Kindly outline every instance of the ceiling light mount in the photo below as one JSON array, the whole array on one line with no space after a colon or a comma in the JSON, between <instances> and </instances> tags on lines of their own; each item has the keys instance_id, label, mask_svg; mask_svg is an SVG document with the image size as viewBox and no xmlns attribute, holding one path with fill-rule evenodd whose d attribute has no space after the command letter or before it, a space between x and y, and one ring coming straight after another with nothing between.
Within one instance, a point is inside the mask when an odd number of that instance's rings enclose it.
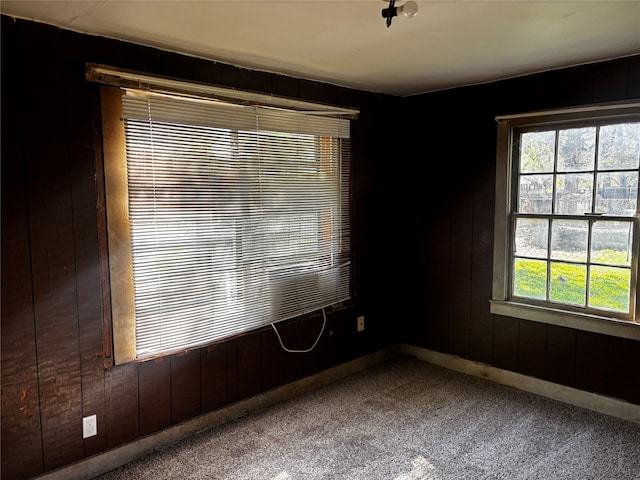
<instances>
[{"instance_id":1,"label":"ceiling light mount","mask_svg":"<svg viewBox=\"0 0 640 480\"><path fill-rule=\"evenodd\" d=\"M410 18L417 15L418 7L415 1L408 1L402 5L398 7L395 6L395 0L390 0L387 8L382 9L382 17L386 19L386 25L388 28L391 24L392 18L396 16L401 16Z\"/></svg>"}]
</instances>

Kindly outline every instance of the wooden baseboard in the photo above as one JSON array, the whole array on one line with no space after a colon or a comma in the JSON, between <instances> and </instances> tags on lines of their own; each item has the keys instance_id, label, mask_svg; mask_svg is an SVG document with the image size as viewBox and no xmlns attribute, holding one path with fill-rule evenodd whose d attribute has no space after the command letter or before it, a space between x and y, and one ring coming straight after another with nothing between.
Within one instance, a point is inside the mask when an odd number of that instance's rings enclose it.
<instances>
[{"instance_id":1,"label":"wooden baseboard","mask_svg":"<svg viewBox=\"0 0 640 480\"><path fill-rule=\"evenodd\" d=\"M640 424L640 405L630 403L614 398L581 390L498 368L482 363L464 359L453 355L441 353L420 347L403 344L399 347L402 354L413 356L423 361L467 374L482 378L501 384L573 405Z\"/></svg>"},{"instance_id":2,"label":"wooden baseboard","mask_svg":"<svg viewBox=\"0 0 640 480\"><path fill-rule=\"evenodd\" d=\"M439 366L570 404L640 424L640 405L628 403L621 400L587 392L501 369L485 364L415 346L403 344L384 349L246 399L220 409L199 416L137 440L34 478L41 480L87 480L135 460L155 450L207 429L223 424L248 414L314 390L403 354Z\"/></svg>"},{"instance_id":3,"label":"wooden baseboard","mask_svg":"<svg viewBox=\"0 0 640 480\"><path fill-rule=\"evenodd\" d=\"M399 355L400 346L394 346L361 357L310 376L259 394L214 411L209 412L121 446L33 478L40 480L88 480L133 461L162 447L176 442L210 428L224 424L250 413L260 410L322 387L358 372L384 362Z\"/></svg>"}]
</instances>

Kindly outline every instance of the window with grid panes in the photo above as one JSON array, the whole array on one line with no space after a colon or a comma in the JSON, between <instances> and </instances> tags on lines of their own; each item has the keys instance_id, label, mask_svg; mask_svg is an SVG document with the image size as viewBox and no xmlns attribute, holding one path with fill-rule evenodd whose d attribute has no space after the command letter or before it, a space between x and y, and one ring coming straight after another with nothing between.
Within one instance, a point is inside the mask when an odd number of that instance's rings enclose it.
<instances>
[{"instance_id":1,"label":"window with grid panes","mask_svg":"<svg viewBox=\"0 0 640 480\"><path fill-rule=\"evenodd\" d=\"M613 105L595 109L590 108L499 118L496 207L496 224L492 313L640 339L637 318L638 233L638 184L640 161L640 109L636 106Z\"/></svg>"}]
</instances>

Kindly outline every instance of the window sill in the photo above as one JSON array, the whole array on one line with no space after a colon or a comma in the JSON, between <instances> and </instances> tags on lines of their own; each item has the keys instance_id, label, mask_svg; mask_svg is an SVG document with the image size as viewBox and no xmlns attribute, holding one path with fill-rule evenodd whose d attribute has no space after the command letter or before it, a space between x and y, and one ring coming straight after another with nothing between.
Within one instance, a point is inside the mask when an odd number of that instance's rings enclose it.
<instances>
[{"instance_id":1,"label":"window sill","mask_svg":"<svg viewBox=\"0 0 640 480\"><path fill-rule=\"evenodd\" d=\"M640 340L640 324L638 323L591 315L573 313L546 307L537 306L507 301L501 301L491 300L490 313L559 326L619 337Z\"/></svg>"}]
</instances>

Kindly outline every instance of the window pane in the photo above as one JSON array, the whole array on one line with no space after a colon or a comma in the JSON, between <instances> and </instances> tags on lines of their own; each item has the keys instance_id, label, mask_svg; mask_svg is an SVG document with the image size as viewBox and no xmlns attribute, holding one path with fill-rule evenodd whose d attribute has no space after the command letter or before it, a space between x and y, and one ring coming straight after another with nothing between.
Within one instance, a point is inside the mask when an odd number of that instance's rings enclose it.
<instances>
[{"instance_id":1,"label":"window pane","mask_svg":"<svg viewBox=\"0 0 640 480\"><path fill-rule=\"evenodd\" d=\"M528 175L520 177L519 198L519 207L518 212L523 213L546 214L551 213L552 205L552 189L553 175Z\"/></svg>"},{"instance_id":2,"label":"window pane","mask_svg":"<svg viewBox=\"0 0 640 480\"><path fill-rule=\"evenodd\" d=\"M595 147L596 127L586 127L559 131L558 142L558 160L557 171L578 171L593 170L595 157Z\"/></svg>"},{"instance_id":3,"label":"window pane","mask_svg":"<svg viewBox=\"0 0 640 480\"><path fill-rule=\"evenodd\" d=\"M546 261L538 260L521 259L517 258L514 263L514 276L513 295L517 296L535 299L546 299L547 272Z\"/></svg>"},{"instance_id":4,"label":"window pane","mask_svg":"<svg viewBox=\"0 0 640 480\"><path fill-rule=\"evenodd\" d=\"M596 212L612 215L618 215L631 216L636 213L638 188L638 171L634 172L622 172L600 173L597 176L597 185Z\"/></svg>"},{"instance_id":5,"label":"window pane","mask_svg":"<svg viewBox=\"0 0 640 480\"><path fill-rule=\"evenodd\" d=\"M619 266L630 266L632 255L632 222L596 221L592 228L591 255L591 261L595 263L600 263Z\"/></svg>"},{"instance_id":6,"label":"window pane","mask_svg":"<svg viewBox=\"0 0 640 480\"><path fill-rule=\"evenodd\" d=\"M586 297L586 265L558 263L551 263L550 300L559 303L574 305L585 305Z\"/></svg>"},{"instance_id":7,"label":"window pane","mask_svg":"<svg viewBox=\"0 0 640 480\"><path fill-rule=\"evenodd\" d=\"M500 173L496 199L496 246L494 258L495 279L493 291L495 301L513 302L509 309L527 311L527 315L546 307L554 311L551 322L567 319L573 325L580 325L571 318L599 314L606 317L633 322L637 320L636 309L638 266L637 217L640 213L640 108L636 105L610 106L604 110L543 112L539 115L513 116L514 121L506 120L500 124L499 137L500 147L497 165ZM510 311L496 304L495 312ZM611 281L612 273L617 275L616 282Z\"/></svg>"},{"instance_id":8,"label":"window pane","mask_svg":"<svg viewBox=\"0 0 640 480\"><path fill-rule=\"evenodd\" d=\"M611 267L593 266L590 272L590 283L589 306L594 308L598 308L625 313L629 311L630 287L630 270L628 269Z\"/></svg>"},{"instance_id":9,"label":"window pane","mask_svg":"<svg viewBox=\"0 0 640 480\"><path fill-rule=\"evenodd\" d=\"M548 220L544 219L528 219L518 218L516 221L516 232L515 237L516 255L537 258L547 258L548 232Z\"/></svg>"},{"instance_id":10,"label":"window pane","mask_svg":"<svg viewBox=\"0 0 640 480\"><path fill-rule=\"evenodd\" d=\"M587 262L588 234L588 221L572 220L552 220L551 245L551 251L550 258L558 260L565 260Z\"/></svg>"},{"instance_id":11,"label":"window pane","mask_svg":"<svg viewBox=\"0 0 640 480\"><path fill-rule=\"evenodd\" d=\"M600 127L599 147L598 170L610 169L635 169L639 167L640 161L640 123L627 123L621 124L604 126Z\"/></svg>"},{"instance_id":12,"label":"window pane","mask_svg":"<svg viewBox=\"0 0 640 480\"><path fill-rule=\"evenodd\" d=\"M578 215L591 212L592 200L593 178L593 174L561 174L557 176L556 183L555 213L559 214Z\"/></svg>"},{"instance_id":13,"label":"window pane","mask_svg":"<svg viewBox=\"0 0 640 480\"><path fill-rule=\"evenodd\" d=\"M555 131L549 131L545 132L535 132L525 133L521 136L520 159L520 173L529 173L552 172L553 170L555 147Z\"/></svg>"}]
</instances>

